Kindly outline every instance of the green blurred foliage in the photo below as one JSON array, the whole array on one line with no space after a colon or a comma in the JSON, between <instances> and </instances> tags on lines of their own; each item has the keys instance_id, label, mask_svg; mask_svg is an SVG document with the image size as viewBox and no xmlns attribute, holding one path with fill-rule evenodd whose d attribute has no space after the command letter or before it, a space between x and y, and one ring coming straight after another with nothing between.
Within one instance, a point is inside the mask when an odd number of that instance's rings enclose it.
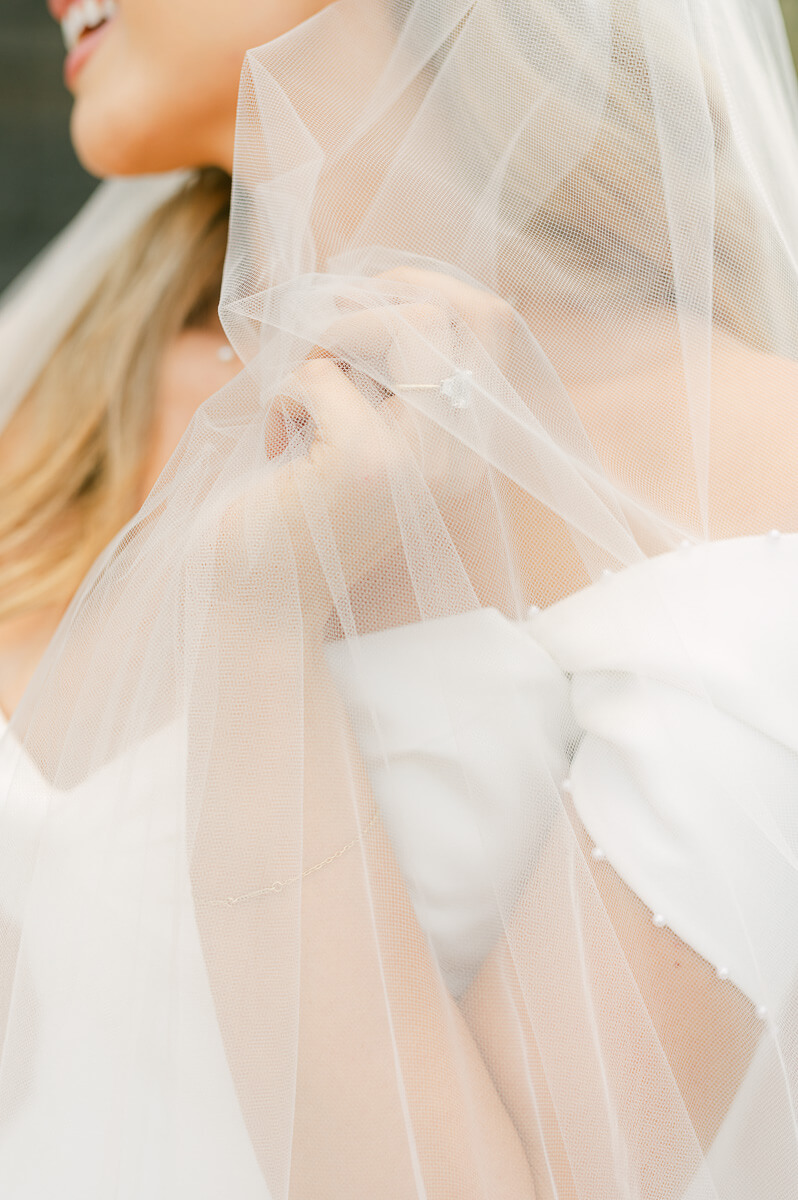
<instances>
[{"instance_id":1,"label":"green blurred foliage","mask_svg":"<svg viewBox=\"0 0 798 1200\"><path fill-rule=\"evenodd\" d=\"M794 58L798 64L798 0L781 0L781 5L789 36L791 41Z\"/></svg>"}]
</instances>

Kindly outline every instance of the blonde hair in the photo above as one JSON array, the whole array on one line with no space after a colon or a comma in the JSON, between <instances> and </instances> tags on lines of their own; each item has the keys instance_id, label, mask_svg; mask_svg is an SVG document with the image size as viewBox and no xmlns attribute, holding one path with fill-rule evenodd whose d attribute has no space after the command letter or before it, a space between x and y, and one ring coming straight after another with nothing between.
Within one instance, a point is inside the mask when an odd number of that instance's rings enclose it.
<instances>
[{"instance_id":1,"label":"blonde hair","mask_svg":"<svg viewBox=\"0 0 798 1200\"><path fill-rule=\"evenodd\" d=\"M93 558L139 506L138 483L152 422L156 371L165 346L181 327L208 318L218 298L228 225L230 180L222 171L204 169L136 233L66 334L0 442L14 468L0 481L0 565L5 585L0 600L0 619L70 598ZM505 178L502 289L511 301L524 292L566 300L669 306L674 300L669 227L661 177L660 152L648 72L631 0L613 0L615 27L609 79L584 59L583 48L563 17L559 0L535 0L532 33L518 17L529 13L523 0L494 0L482 7L481 45L500 49L499 61L516 64L516 75L504 89L516 105L551 94L517 145ZM714 318L749 344L782 352L798 347L798 320L776 239L762 255L765 230L731 138L721 90L706 65L693 101L707 105L714 130L716 176ZM491 78L471 75L461 89L470 120L462 121L462 104L452 104L457 136L440 141L477 166L489 143L506 141L505 113L497 111ZM558 101L529 57L531 36L538 65L546 56L572 58L606 97L601 120ZM562 178L548 186L551 127L582 151ZM673 43L674 79L682 47Z\"/></svg>"},{"instance_id":2,"label":"blonde hair","mask_svg":"<svg viewBox=\"0 0 798 1200\"><path fill-rule=\"evenodd\" d=\"M230 179L222 170L204 168L150 218L127 243L63 337L6 430L0 443L0 461L6 464L0 479L0 568L4 584L0 598L0 620L68 602L95 557L139 507L143 463L153 425L157 370L165 347L181 329L207 323L218 304L228 227Z\"/></svg>"}]
</instances>

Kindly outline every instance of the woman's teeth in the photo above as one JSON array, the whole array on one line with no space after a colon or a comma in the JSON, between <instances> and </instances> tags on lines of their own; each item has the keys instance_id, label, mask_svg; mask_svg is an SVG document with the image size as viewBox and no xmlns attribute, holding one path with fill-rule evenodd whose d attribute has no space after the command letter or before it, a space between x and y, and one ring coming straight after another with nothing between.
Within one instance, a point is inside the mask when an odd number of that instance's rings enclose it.
<instances>
[{"instance_id":1,"label":"woman's teeth","mask_svg":"<svg viewBox=\"0 0 798 1200\"><path fill-rule=\"evenodd\" d=\"M61 22L62 34L67 52L71 51L85 32L98 26L114 17L117 10L117 0L74 0Z\"/></svg>"}]
</instances>

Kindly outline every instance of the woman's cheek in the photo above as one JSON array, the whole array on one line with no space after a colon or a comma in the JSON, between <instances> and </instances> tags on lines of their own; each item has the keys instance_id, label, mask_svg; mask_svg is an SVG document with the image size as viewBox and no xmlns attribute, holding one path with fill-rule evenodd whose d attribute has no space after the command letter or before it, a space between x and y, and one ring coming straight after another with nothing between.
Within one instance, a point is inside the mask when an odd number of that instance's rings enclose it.
<instances>
[{"instance_id":1,"label":"woman's cheek","mask_svg":"<svg viewBox=\"0 0 798 1200\"><path fill-rule=\"evenodd\" d=\"M88 171L99 176L147 173L209 163L208 131L227 121L233 138L238 80L246 46L228 46L217 23L189 18L180 6L156 4L151 0L127 0L69 84L74 97L71 134L76 154Z\"/></svg>"},{"instance_id":2,"label":"woman's cheek","mask_svg":"<svg viewBox=\"0 0 798 1200\"><path fill-rule=\"evenodd\" d=\"M247 50L264 44L326 7L329 0L173 0L124 0L102 40L83 65L71 85L75 100L70 132L77 155L87 170L98 176L139 174L213 164L231 169L240 72Z\"/></svg>"}]
</instances>

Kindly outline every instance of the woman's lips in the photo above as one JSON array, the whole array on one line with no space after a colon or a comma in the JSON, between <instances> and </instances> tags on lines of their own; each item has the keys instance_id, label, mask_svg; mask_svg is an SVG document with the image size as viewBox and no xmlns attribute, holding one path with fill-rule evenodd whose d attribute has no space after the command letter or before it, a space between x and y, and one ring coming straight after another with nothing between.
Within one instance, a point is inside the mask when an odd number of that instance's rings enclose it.
<instances>
[{"instance_id":1,"label":"woman's lips","mask_svg":"<svg viewBox=\"0 0 798 1200\"><path fill-rule=\"evenodd\" d=\"M65 15L72 1L73 0L47 0L47 7L50 15L59 23Z\"/></svg>"},{"instance_id":2,"label":"woman's lips","mask_svg":"<svg viewBox=\"0 0 798 1200\"><path fill-rule=\"evenodd\" d=\"M88 58L105 35L113 22L106 21L96 28L86 32L65 58L63 73L65 85L70 88Z\"/></svg>"}]
</instances>

